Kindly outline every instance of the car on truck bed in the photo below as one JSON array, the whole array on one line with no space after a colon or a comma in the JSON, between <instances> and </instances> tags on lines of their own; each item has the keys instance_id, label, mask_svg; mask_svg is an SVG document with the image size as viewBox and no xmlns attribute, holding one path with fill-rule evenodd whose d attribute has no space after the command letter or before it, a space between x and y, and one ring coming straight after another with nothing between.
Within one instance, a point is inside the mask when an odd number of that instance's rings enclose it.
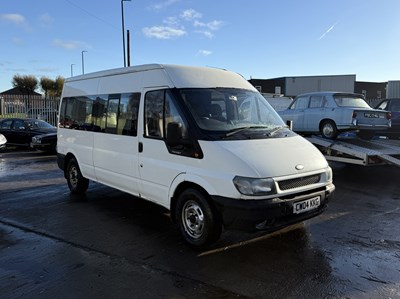
<instances>
[{"instance_id":1,"label":"car on truck bed","mask_svg":"<svg viewBox=\"0 0 400 299\"><path fill-rule=\"evenodd\" d=\"M296 132L312 134L321 134L324 138L334 139L342 132L358 130L360 138L369 138L373 136L374 132L388 130L391 126L391 113L387 111L375 109L371 108L365 101L362 95L352 93L334 92L314 92L312 93L306 93L298 95L288 109L278 112L284 121L292 121L293 129Z\"/></svg>"}]
</instances>

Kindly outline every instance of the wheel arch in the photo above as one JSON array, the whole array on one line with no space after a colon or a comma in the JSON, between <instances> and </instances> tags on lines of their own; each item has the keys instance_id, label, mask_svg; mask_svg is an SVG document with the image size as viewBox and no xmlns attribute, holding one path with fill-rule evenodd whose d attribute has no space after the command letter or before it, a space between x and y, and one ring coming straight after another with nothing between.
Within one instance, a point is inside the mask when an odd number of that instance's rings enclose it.
<instances>
[{"instance_id":1,"label":"wheel arch","mask_svg":"<svg viewBox=\"0 0 400 299\"><path fill-rule=\"evenodd\" d=\"M322 124L327 121L329 121L333 122L336 126L337 128L337 124L336 121L332 120L334 119L328 118L324 118L320 120L319 125L319 130L323 129L322 128Z\"/></svg>"},{"instance_id":2,"label":"wheel arch","mask_svg":"<svg viewBox=\"0 0 400 299\"><path fill-rule=\"evenodd\" d=\"M169 195L170 199L170 210L171 218L174 223L176 222L176 215L175 211L177 200L180 195L184 191L188 189L195 189L203 194L212 209L215 213L219 213L213 202L211 198L210 194L213 194L211 190L212 190L208 184L203 184L195 180L191 180L186 177L182 175L177 177L174 181L170 189Z\"/></svg>"}]
</instances>

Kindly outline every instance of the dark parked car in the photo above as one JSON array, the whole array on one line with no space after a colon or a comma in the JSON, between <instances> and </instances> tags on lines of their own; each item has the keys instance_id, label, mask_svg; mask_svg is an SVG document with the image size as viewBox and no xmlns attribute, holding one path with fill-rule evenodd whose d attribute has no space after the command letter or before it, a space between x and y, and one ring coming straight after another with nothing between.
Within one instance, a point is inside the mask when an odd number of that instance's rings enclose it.
<instances>
[{"instance_id":1,"label":"dark parked car","mask_svg":"<svg viewBox=\"0 0 400 299\"><path fill-rule=\"evenodd\" d=\"M41 151L52 152L56 153L57 137L57 133L47 133L49 134L37 135L33 137L32 138L31 147L34 149Z\"/></svg>"},{"instance_id":2,"label":"dark parked car","mask_svg":"<svg viewBox=\"0 0 400 299\"><path fill-rule=\"evenodd\" d=\"M385 131L376 132L380 135L385 135L389 137L390 138L399 139L400 137L400 98L391 98L393 99L388 99L384 100L377 105L376 109L385 110L390 111L392 115L391 122L391 126L392 127Z\"/></svg>"},{"instance_id":3,"label":"dark parked car","mask_svg":"<svg viewBox=\"0 0 400 299\"><path fill-rule=\"evenodd\" d=\"M7 145L30 146L32 141L32 137L45 134L57 132L57 128L42 120L32 119L10 118L6 119L0 120L0 134L2 134L6 137L7 141Z\"/></svg>"}]
</instances>

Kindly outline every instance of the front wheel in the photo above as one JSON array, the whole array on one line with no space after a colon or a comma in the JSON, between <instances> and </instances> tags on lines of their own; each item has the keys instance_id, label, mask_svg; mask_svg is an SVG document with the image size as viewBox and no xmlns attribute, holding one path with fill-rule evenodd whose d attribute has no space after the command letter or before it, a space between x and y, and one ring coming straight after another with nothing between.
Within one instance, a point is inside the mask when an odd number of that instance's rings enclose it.
<instances>
[{"instance_id":1,"label":"front wheel","mask_svg":"<svg viewBox=\"0 0 400 299\"><path fill-rule=\"evenodd\" d=\"M72 194L81 194L85 193L87 189L89 184L89 180L83 177L79 168L79 166L75 158L72 158L68 163L66 176L69 188Z\"/></svg>"},{"instance_id":2,"label":"front wheel","mask_svg":"<svg viewBox=\"0 0 400 299\"><path fill-rule=\"evenodd\" d=\"M213 243L219 239L222 231L222 224L221 219L212 206L208 202L206 197L199 191L195 189L187 189L178 196L176 207L176 221L180 231L185 241L190 245L197 248L203 248Z\"/></svg>"},{"instance_id":3,"label":"front wheel","mask_svg":"<svg viewBox=\"0 0 400 299\"><path fill-rule=\"evenodd\" d=\"M325 138L331 139L335 139L338 135L339 133L336 126L335 122L331 120L326 120L321 123L320 130L321 135Z\"/></svg>"}]
</instances>

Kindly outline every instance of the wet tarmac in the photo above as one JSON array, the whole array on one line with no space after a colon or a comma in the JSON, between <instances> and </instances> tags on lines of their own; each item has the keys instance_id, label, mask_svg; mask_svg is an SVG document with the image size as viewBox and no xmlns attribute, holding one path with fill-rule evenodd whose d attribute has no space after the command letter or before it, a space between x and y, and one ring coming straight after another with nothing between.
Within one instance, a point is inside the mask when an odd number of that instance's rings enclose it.
<instances>
[{"instance_id":1,"label":"wet tarmac","mask_svg":"<svg viewBox=\"0 0 400 299\"><path fill-rule=\"evenodd\" d=\"M385 166L372 167L333 165L336 193L326 212L315 218L271 234L260 233L252 234L230 231L225 231L219 241L207 251L195 251L187 247L171 222L167 211L157 206L91 181L86 197L74 197L70 195L66 182L56 164L55 156L30 151L0 152L0 298L250 298L400 298L400 168Z\"/></svg>"}]
</instances>

